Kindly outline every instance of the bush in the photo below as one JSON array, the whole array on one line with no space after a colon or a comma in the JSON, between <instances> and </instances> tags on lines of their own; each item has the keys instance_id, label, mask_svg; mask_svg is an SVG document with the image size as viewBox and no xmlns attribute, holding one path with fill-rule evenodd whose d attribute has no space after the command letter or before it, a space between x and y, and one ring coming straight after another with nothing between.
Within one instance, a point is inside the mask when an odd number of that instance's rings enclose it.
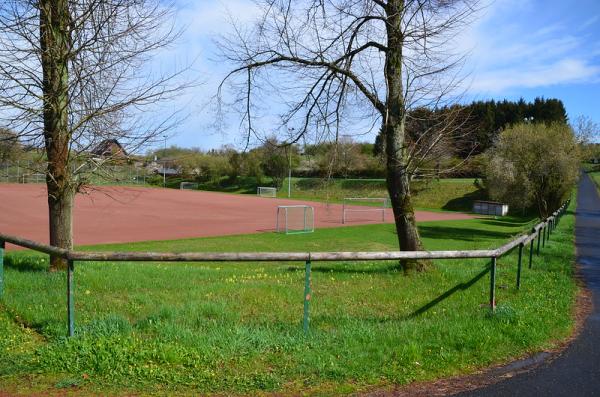
<instances>
[{"instance_id":1,"label":"bush","mask_svg":"<svg viewBox=\"0 0 600 397\"><path fill-rule=\"evenodd\" d=\"M580 160L579 149L573 131L569 126L562 124L519 124L502 132L494 147L487 154L487 163L485 169L486 178L485 183L491 198L507 203L515 209L535 208L541 218L545 218L558 208L572 190L578 177Z\"/></svg>"}]
</instances>

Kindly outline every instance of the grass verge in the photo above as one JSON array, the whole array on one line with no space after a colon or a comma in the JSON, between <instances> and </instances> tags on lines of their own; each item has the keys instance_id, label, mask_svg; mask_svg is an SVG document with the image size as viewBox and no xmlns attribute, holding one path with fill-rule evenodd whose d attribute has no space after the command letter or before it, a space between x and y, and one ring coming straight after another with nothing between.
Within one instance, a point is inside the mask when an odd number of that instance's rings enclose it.
<instances>
[{"instance_id":1,"label":"grass verge","mask_svg":"<svg viewBox=\"0 0 600 397\"><path fill-rule=\"evenodd\" d=\"M180 394L217 393L350 393L376 386L394 385L471 372L488 365L552 346L570 333L573 325L571 314L576 288L573 278L573 213L569 211L539 258L535 255L533 269L524 268L522 289L515 289L516 256L515 252L498 260L497 293L498 309L493 316L486 305L490 286L487 260L436 261L433 271L404 277L391 262L335 263L314 263L310 335L302 333L303 263L217 263L189 264L93 263L75 265L77 337L65 339L65 273L46 273L47 259L27 252L12 252L7 257L5 296L0 316L0 389L31 392L31 383L42 390L80 390L93 393ZM393 249L396 241L392 225L369 225L319 230L313 234L291 236L268 234L88 247L95 250L213 251L366 250ZM483 219L424 223L420 227L427 249L464 249L496 247L532 224L530 220L515 218Z\"/></svg>"},{"instance_id":2,"label":"grass verge","mask_svg":"<svg viewBox=\"0 0 600 397\"><path fill-rule=\"evenodd\" d=\"M473 178L456 178L450 179L415 181L411 184L413 195L413 204L416 208L425 209L459 211L471 211L474 200L486 199L485 193ZM332 203L341 203L345 197L388 197L385 179L335 179L313 178L292 178L291 198L296 199L316 201L324 201ZM198 185L201 190L210 190L237 193L256 194L256 182L254 178L240 178L233 184L224 179L218 183L202 183ZM288 181L287 177L276 195L281 198L288 198ZM271 186L270 181L264 181L263 186Z\"/></svg>"}]
</instances>

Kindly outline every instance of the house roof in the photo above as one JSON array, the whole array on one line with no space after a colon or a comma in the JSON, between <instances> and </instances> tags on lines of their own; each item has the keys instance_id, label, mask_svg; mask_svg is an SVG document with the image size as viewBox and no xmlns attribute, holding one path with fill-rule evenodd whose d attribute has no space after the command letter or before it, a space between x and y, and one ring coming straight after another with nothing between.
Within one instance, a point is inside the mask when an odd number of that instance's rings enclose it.
<instances>
[{"instance_id":1,"label":"house roof","mask_svg":"<svg viewBox=\"0 0 600 397\"><path fill-rule=\"evenodd\" d=\"M107 139L100 142L91 152L92 154L100 156L109 156L114 154L119 153L124 156L128 155L126 151L119 142L115 139Z\"/></svg>"}]
</instances>

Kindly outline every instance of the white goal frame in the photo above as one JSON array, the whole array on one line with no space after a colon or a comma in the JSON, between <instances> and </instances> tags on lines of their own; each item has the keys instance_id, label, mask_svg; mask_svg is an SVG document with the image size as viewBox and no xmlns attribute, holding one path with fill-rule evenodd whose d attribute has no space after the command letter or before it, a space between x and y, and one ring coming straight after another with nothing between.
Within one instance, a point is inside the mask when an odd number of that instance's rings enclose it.
<instances>
[{"instance_id":1,"label":"white goal frame","mask_svg":"<svg viewBox=\"0 0 600 397\"><path fill-rule=\"evenodd\" d=\"M276 198L277 190L276 188L272 187L257 187L257 196L261 197Z\"/></svg>"},{"instance_id":2,"label":"white goal frame","mask_svg":"<svg viewBox=\"0 0 600 397\"><path fill-rule=\"evenodd\" d=\"M190 182L181 182L180 185L180 190L197 190L199 186L198 183Z\"/></svg>"},{"instance_id":3,"label":"white goal frame","mask_svg":"<svg viewBox=\"0 0 600 397\"><path fill-rule=\"evenodd\" d=\"M280 233L291 234L311 233L314 232L314 223L315 219L314 214L314 207L307 205L285 205L277 207L276 224L276 232ZM290 228L290 211L302 211L302 223L301 227ZM282 222L280 222L280 218L283 214Z\"/></svg>"},{"instance_id":4,"label":"white goal frame","mask_svg":"<svg viewBox=\"0 0 600 397\"><path fill-rule=\"evenodd\" d=\"M385 220L385 210L390 207L389 202L389 198L373 197L349 197L343 199L342 224L345 224L347 220L347 212L381 212L381 221L384 222ZM354 202L364 202L381 203L381 205L375 206L363 206L360 209L356 208L347 208Z\"/></svg>"}]
</instances>

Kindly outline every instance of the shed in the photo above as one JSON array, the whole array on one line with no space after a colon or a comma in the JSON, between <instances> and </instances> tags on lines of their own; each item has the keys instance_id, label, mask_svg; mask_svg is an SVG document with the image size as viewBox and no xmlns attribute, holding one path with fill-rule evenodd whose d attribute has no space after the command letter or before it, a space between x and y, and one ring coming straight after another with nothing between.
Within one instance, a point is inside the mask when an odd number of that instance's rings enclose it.
<instances>
[{"instance_id":1,"label":"shed","mask_svg":"<svg viewBox=\"0 0 600 397\"><path fill-rule=\"evenodd\" d=\"M473 212L477 214L488 215L503 216L507 215L509 208L507 204L497 202L489 201L475 201L473 207Z\"/></svg>"}]
</instances>

